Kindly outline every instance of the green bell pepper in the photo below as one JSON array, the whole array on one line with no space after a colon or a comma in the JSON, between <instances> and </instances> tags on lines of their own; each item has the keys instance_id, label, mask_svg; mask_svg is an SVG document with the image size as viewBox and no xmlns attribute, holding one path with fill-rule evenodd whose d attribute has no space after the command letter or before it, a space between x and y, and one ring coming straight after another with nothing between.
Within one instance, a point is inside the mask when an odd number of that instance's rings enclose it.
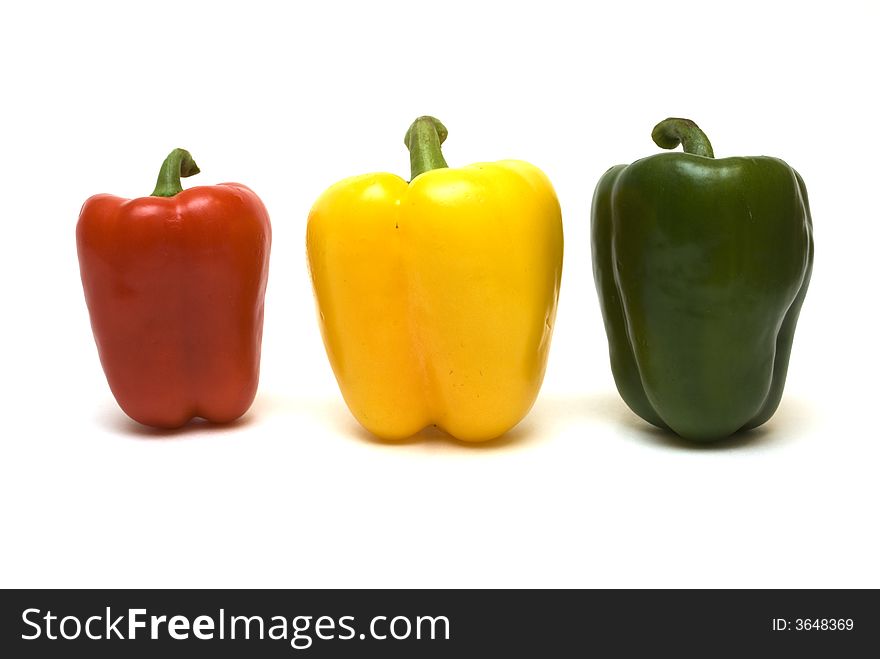
<instances>
[{"instance_id":1,"label":"green bell pepper","mask_svg":"<svg viewBox=\"0 0 880 659\"><path fill-rule=\"evenodd\" d=\"M691 440L711 441L763 424L772 416L781 400L796 323L810 280L813 258L812 224L805 185L800 175L783 161L772 157L734 157L716 160L707 136L690 120L669 118L656 126L651 136L661 148L671 149L682 143L684 153L658 154L608 170L599 182L593 198L591 235L594 273L609 344L611 366L617 387L626 404L644 420Z\"/></svg>"}]
</instances>

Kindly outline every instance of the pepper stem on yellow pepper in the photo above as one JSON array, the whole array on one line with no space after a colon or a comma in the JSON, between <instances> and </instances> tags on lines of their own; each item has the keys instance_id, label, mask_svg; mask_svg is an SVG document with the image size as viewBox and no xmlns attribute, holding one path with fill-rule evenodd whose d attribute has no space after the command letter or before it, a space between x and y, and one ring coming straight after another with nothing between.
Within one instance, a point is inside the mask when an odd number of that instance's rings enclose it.
<instances>
[{"instance_id":1,"label":"pepper stem on yellow pepper","mask_svg":"<svg viewBox=\"0 0 880 659\"><path fill-rule=\"evenodd\" d=\"M421 116L412 123L405 135L404 142L410 153L411 173L411 180L425 172L435 169L448 167L442 153L441 146L448 134L446 127L436 118L429 116Z\"/></svg>"},{"instance_id":2,"label":"pepper stem on yellow pepper","mask_svg":"<svg viewBox=\"0 0 880 659\"><path fill-rule=\"evenodd\" d=\"M167 197L172 197L183 191L180 179L200 173L199 169L189 152L185 149L175 148L167 157L161 167L155 189L150 196Z\"/></svg>"}]
</instances>

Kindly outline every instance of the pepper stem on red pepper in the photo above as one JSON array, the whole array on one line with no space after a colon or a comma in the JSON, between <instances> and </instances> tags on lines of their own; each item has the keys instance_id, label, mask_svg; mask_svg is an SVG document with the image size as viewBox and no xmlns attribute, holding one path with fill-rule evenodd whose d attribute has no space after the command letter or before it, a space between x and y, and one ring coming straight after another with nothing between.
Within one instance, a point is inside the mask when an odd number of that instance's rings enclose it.
<instances>
[{"instance_id":1,"label":"pepper stem on red pepper","mask_svg":"<svg viewBox=\"0 0 880 659\"><path fill-rule=\"evenodd\" d=\"M429 116L421 116L415 120L406 132L404 142L410 153L411 175L411 180L425 172L435 169L448 167L442 153L441 146L448 134L446 127L436 118Z\"/></svg>"},{"instance_id":2,"label":"pepper stem on red pepper","mask_svg":"<svg viewBox=\"0 0 880 659\"><path fill-rule=\"evenodd\" d=\"M199 169L189 152L183 149L177 148L170 153L162 164L154 191L150 196L167 197L172 197L183 191L180 178L187 177L200 173Z\"/></svg>"},{"instance_id":3,"label":"pepper stem on red pepper","mask_svg":"<svg viewBox=\"0 0 880 659\"><path fill-rule=\"evenodd\" d=\"M652 138L657 145L665 149L674 149L681 143L684 152L706 157L714 158L714 153L710 142L707 136L692 120L680 118L667 118L656 125L652 132Z\"/></svg>"}]
</instances>

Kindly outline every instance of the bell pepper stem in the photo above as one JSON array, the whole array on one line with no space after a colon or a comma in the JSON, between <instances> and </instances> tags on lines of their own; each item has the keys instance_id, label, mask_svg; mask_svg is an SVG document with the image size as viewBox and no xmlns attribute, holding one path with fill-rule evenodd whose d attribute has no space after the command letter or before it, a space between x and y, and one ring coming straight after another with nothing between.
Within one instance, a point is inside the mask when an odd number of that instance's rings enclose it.
<instances>
[{"instance_id":1,"label":"bell pepper stem","mask_svg":"<svg viewBox=\"0 0 880 659\"><path fill-rule=\"evenodd\" d=\"M199 173L199 169L189 152L183 149L177 148L170 153L162 164L154 191L150 196L167 197L172 197L183 191L181 183L181 177L188 177Z\"/></svg>"},{"instance_id":2,"label":"bell pepper stem","mask_svg":"<svg viewBox=\"0 0 880 659\"><path fill-rule=\"evenodd\" d=\"M680 118L667 118L656 125L652 132L652 138L657 145L665 149L674 149L681 143L684 152L705 157L714 158L714 153L710 142L707 136L692 120Z\"/></svg>"},{"instance_id":3,"label":"bell pepper stem","mask_svg":"<svg viewBox=\"0 0 880 659\"><path fill-rule=\"evenodd\" d=\"M441 146L448 134L447 128L437 119L430 116L421 116L415 120L406 132L404 142L410 153L411 175L411 180L425 172L435 169L448 167L442 153Z\"/></svg>"}]
</instances>

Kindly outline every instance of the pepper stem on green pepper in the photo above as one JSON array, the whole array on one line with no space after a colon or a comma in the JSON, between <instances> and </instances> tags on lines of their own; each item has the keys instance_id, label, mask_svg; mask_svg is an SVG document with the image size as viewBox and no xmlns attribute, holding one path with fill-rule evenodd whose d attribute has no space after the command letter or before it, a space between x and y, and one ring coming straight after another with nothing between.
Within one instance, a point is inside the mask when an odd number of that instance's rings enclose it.
<instances>
[{"instance_id":1,"label":"pepper stem on green pepper","mask_svg":"<svg viewBox=\"0 0 880 659\"><path fill-rule=\"evenodd\" d=\"M411 180L425 172L435 169L448 167L442 153L441 146L448 134L446 127L436 118L429 116L421 116L415 120L406 132L404 142L410 153L411 175Z\"/></svg>"},{"instance_id":2,"label":"pepper stem on green pepper","mask_svg":"<svg viewBox=\"0 0 880 659\"><path fill-rule=\"evenodd\" d=\"M680 118L667 118L656 125L652 132L652 138L657 145L665 149L674 149L681 143L684 152L714 159L714 153L710 142L707 136L692 120Z\"/></svg>"},{"instance_id":3,"label":"pepper stem on green pepper","mask_svg":"<svg viewBox=\"0 0 880 659\"><path fill-rule=\"evenodd\" d=\"M183 191L180 178L187 177L200 173L199 169L189 152L183 149L177 148L170 153L162 164L154 191L150 196L167 197L172 197Z\"/></svg>"}]
</instances>

